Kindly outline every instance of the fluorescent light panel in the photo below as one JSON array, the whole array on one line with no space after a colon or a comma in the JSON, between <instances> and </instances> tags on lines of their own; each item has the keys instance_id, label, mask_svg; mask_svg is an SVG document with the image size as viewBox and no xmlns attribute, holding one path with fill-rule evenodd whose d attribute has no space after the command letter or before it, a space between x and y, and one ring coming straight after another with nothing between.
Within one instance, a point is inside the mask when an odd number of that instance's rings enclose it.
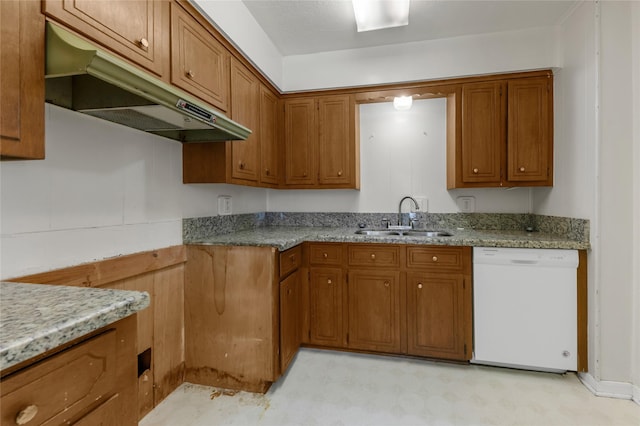
<instances>
[{"instance_id":1,"label":"fluorescent light panel","mask_svg":"<svg viewBox=\"0 0 640 426\"><path fill-rule=\"evenodd\" d=\"M352 0L357 26L357 31L361 32L381 29L408 25L409 4L411 0Z\"/></svg>"}]
</instances>

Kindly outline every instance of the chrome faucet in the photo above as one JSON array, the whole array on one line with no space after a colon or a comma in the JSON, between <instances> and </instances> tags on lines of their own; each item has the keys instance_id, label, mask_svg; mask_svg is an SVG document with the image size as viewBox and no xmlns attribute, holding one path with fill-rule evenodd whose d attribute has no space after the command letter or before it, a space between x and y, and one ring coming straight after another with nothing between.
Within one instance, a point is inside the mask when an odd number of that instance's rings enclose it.
<instances>
[{"instance_id":1,"label":"chrome faucet","mask_svg":"<svg viewBox=\"0 0 640 426\"><path fill-rule=\"evenodd\" d=\"M405 200L409 199L410 200L414 203L414 207L416 211L419 210L419 206L417 202L413 197L409 196L405 196L400 200L398 210L398 223L397 221L398 226L402 226L402 215L401 217L402 211L402 204Z\"/></svg>"}]
</instances>

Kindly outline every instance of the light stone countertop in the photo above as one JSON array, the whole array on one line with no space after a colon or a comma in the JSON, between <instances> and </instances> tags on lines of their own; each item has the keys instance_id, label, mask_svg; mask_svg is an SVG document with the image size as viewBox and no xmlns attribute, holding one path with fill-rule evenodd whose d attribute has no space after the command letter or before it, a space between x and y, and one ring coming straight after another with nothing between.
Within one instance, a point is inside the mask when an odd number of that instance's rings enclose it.
<instances>
[{"instance_id":1,"label":"light stone countertop","mask_svg":"<svg viewBox=\"0 0 640 426\"><path fill-rule=\"evenodd\" d=\"M145 292L51 285L29 284L1 282L0 287L0 370L6 369L108 325L133 314L149 306L150 300L149 295Z\"/></svg>"},{"instance_id":2,"label":"light stone countertop","mask_svg":"<svg viewBox=\"0 0 640 426\"><path fill-rule=\"evenodd\" d=\"M185 240L184 244L206 245L270 246L278 248L281 252L304 242L354 242L400 244L472 246L487 247L539 248L550 249L590 249L589 242L573 240L563 236L536 232L488 230L448 229L440 229L453 235L448 237L398 236L387 235L381 236L360 235L356 234L357 228L307 227L292 227L275 226L271 227L259 227L254 229L217 235L202 239Z\"/></svg>"}]
</instances>

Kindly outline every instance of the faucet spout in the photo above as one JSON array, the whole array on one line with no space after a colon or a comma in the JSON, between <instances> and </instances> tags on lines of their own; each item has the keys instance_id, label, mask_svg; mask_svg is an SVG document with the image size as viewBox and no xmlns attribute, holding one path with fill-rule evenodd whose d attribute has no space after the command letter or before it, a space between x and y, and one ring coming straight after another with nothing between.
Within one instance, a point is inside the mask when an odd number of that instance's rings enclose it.
<instances>
[{"instance_id":1,"label":"faucet spout","mask_svg":"<svg viewBox=\"0 0 640 426\"><path fill-rule=\"evenodd\" d=\"M413 197L409 196L405 196L400 200L398 210L398 223L397 221L398 226L402 226L402 205L404 201L408 199L412 201L414 205L415 210L419 210L419 206L417 202Z\"/></svg>"}]
</instances>

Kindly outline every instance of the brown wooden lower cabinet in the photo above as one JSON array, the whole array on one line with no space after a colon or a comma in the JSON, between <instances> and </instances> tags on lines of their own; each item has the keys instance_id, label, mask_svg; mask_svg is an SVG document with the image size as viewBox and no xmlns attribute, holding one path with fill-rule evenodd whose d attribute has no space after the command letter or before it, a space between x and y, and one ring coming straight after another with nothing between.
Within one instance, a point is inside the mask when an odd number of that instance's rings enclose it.
<instances>
[{"instance_id":1,"label":"brown wooden lower cabinet","mask_svg":"<svg viewBox=\"0 0 640 426\"><path fill-rule=\"evenodd\" d=\"M401 353L401 313L400 304L401 292L400 273L396 271L358 270L350 270L348 274L348 347L355 349L397 353Z\"/></svg>"},{"instance_id":2,"label":"brown wooden lower cabinet","mask_svg":"<svg viewBox=\"0 0 640 426\"><path fill-rule=\"evenodd\" d=\"M125 425L136 425L138 418L136 374L136 316L133 315L101 330L63 350L2 378L0 402L1 425L24 424Z\"/></svg>"},{"instance_id":3,"label":"brown wooden lower cabinet","mask_svg":"<svg viewBox=\"0 0 640 426\"><path fill-rule=\"evenodd\" d=\"M467 360L466 351L464 289L465 284L464 278L456 275L421 273L407 273L407 329L408 341L407 354L412 355Z\"/></svg>"},{"instance_id":4,"label":"brown wooden lower cabinet","mask_svg":"<svg viewBox=\"0 0 640 426\"><path fill-rule=\"evenodd\" d=\"M318 347L398 354L465 361L471 359L472 339L472 306L471 247L428 246L346 243L339 250L334 243L308 243L309 263L309 344ZM318 266L329 262L333 267Z\"/></svg>"},{"instance_id":5,"label":"brown wooden lower cabinet","mask_svg":"<svg viewBox=\"0 0 640 426\"><path fill-rule=\"evenodd\" d=\"M312 267L309 273L310 277L309 282L309 344L340 348L346 346L343 324L343 286L342 269L325 267L318 268Z\"/></svg>"}]
</instances>

